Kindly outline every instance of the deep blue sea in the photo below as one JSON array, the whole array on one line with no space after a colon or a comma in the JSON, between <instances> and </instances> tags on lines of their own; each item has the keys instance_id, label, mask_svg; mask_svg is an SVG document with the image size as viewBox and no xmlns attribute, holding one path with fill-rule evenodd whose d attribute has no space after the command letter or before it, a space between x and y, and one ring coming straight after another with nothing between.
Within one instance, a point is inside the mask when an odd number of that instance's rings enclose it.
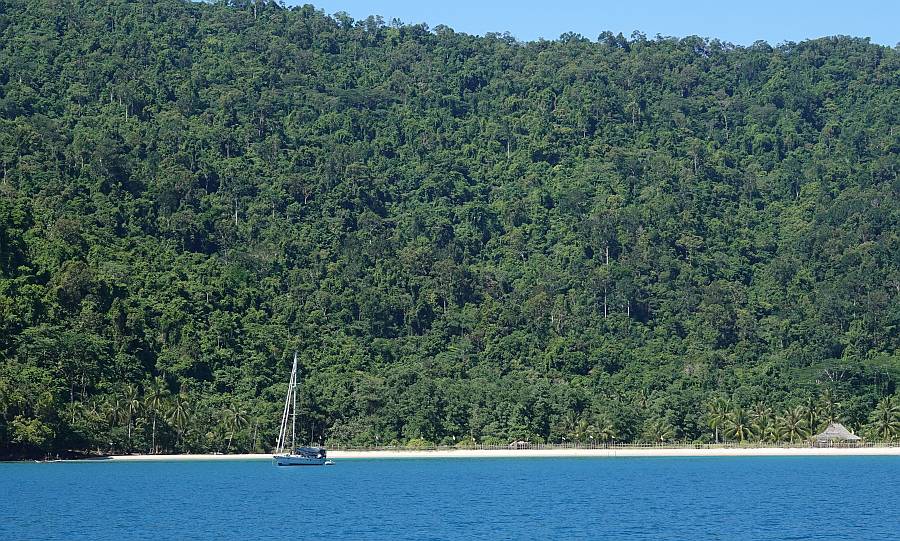
<instances>
[{"instance_id":1,"label":"deep blue sea","mask_svg":"<svg viewBox=\"0 0 900 541\"><path fill-rule=\"evenodd\" d=\"M278 468L267 461L35 463L0 464L0 540L54 539L428 539L768 539L900 539L900 457L755 457L745 458L574 458L341 460L332 467Z\"/></svg>"}]
</instances>

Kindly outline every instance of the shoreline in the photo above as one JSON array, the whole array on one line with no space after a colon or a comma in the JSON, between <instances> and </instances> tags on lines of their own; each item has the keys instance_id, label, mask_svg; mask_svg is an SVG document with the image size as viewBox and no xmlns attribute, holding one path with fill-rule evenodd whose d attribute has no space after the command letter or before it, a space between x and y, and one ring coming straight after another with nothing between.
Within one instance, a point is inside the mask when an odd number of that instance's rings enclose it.
<instances>
[{"instance_id":1,"label":"shoreline","mask_svg":"<svg viewBox=\"0 0 900 541\"><path fill-rule=\"evenodd\" d=\"M816 448L812 447L757 447L751 448L629 448L587 449L551 449L487 450L465 449L425 450L336 450L328 452L328 457L335 460L348 459L426 459L479 458L615 458L690 457L756 457L781 456L900 456L900 447ZM160 461L224 461L247 460L270 460L273 454L175 454L171 455L119 455L76 460L80 462L89 461L145 462Z\"/></svg>"}]
</instances>

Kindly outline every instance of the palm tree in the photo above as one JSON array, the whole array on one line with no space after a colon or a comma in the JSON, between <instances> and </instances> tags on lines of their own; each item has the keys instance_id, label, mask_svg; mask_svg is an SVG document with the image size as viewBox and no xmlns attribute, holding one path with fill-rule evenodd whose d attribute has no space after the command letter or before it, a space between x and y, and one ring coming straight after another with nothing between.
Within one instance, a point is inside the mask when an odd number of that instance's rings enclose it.
<instances>
[{"instance_id":1,"label":"palm tree","mask_svg":"<svg viewBox=\"0 0 900 541\"><path fill-rule=\"evenodd\" d=\"M562 431L566 436L571 438L574 434L577 423L577 418L575 412L570 410L561 418L560 422Z\"/></svg>"},{"instance_id":2,"label":"palm tree","mask_svg":"<svg viewBox=\"0 0 900 541\"><path fill-rule=\"evenodd\" d=\"M144 399L144 404L148 412L150 412L152 417L152 453L158 453L156 442L157 421L159 416L164 410L166 397L168 393L165 380L158 376L149 383Z\"/></svg>"},{"instance_id":3,"label":"palm tree","mask_svg":"<svg viewBox=\"0 0 900 541\"><path fill-rule=\"evenodd\" d=\"M226 429L230 431L227 448L229 452L236 431L246 426L248 421L244 411L236 407L228 406L223 412L223 418Z\"/></svg>"},{"instance_id":4,"label":"palm tree","mask_svg":"<svg viewBox=\"0 0 900 541\"><path fill-rule=\"evenodd\" d=\"M668 422L661 418L657 418L650 422L647 426L645 433L648 438L655 442L662 443L672 440L675 436L675 430Z\"/></svg>"},{"instance_id":5,"label":"palm tree","mask_svg":"<svg viewBox=\"0 0 900 541\"><path fill-rule=\"evenodd\" d=\"M817 399L812 394L804 400L802 407L804 421L808 430L812 433L817 433L821 423L820 405Z\"/></svg>"},{"instance_id":6,"label":"palm tree","mask_svg":"<svg viewBox=\"0 0 900 541\"><path fill-rule=\"evenodd\" d=\"M804 418L804 409L799 406L794 408L786 410L777 420L777 425L780 438L787 438L792 444L797 440L803 440L807 435Z\"/></svg>"},{"instance_id":7,"label":"palm tree","mask_svg":"<svg viewBox=\"0 0 900 541\"><path fill-rule=\"evenodd\" d=\"M254 452L257 452L258 448L258 441L259 425L266 420L259 413L254 413L251 418L253 424L252 437L251 435L252 444ZM376 436L376 442L377 440L377 434Z\"/></svg>"},{"instance_id":8,"label":"palm tree","mask_svg":"<svg viewBox=\"0 0 900 541\"><path fill-rule=\"evenodd\" d=\"M579 442L583 442L587 441L589 434L593 432L592 428L589 422L585 418L578 421L575 427L574 434L575 440Z\"/></svg>"},{"instance_id":9,"label":"palm tree","mask_svg":"<svg viewBox=\"0 0 900 541\"><path fill-rule=\"evenodd\" d=\"M127 384L124 390L123 399L123 405L125 417L127 424L127 438L129 450L131 450L131 439L133 423L135 415L140 411L141 403L137 388L132 384Z\"/></svg>"},{"instance_id":10,"label":"palm tree","mask_svg":"<svg viewBox=\"0 0 900 541\"><path fill-rule=\"evenodd\" d=\"M881 400L873 411L870 416L870 424L871 432L878 438L884 441L891 441L900 434L900 402L896 401L894 396L888 396Z\"/></svg>"},{"instance_id":11,"label":"palm tree","mask_svg":"<svg viewBox=\"0 0 900 541\"><path fill-rule=\"evenodd\" d=\"M168 411L167 420L173 424L178 434L178 445L181 447L186 426L190 419L190 403L188 395L182 391L173 400Z\"/></svg>"},{"instance_id":12,"label":"palm tree","mask_svg":"<svg viewBox=\"0 0 900 541\"><path fill-rule=\"evenodd\" d=\"M752 420L757 420L763 417L771 416L771 409L762 402L758 401L759 402L754 403L749 413Z\"/></svg>"},{"instance_id":13,"label":"palm tree","mask_svg":"<svg viewBox=\"0 0 900 541\"><path fill-rule=\"evenodd\" d=\"M719 444L719 429L723 427L727 418L727 405L725 401L720 398L716 398L707 406L707 424L714 430L715 438L715 442Z\"/></svg>"},{"instance_id":14,"label":"palm tree","mask_svg":"<svg viewBox=\"0 0 900 541\"><path fill-rule=\"evenodd\" d=\"M260 426L265 424L268 416L263 414L264 409L263 402L258 398L251 400L250 410L250 414L248 418L248 425L252 423L252 430L250 439L252 442L252 449L256 452L259 448L259 438ZM574 414L571 414L566 423L574 423ZM570 435L571 429L571 424L568 424L567 435ZM310 428L310 434L312 435L314 431L311 423ZM377 443L378 437L376 434L375 438Z\"/></svg>"},{"instance_id":15,"label":"palm tree","mask_svg":"<svg viewBox=\"0 0 900 541\"><path fill-rule=\"evenodd\" d=\"M777 427L770 413L764 413L755 417L752 423L752 430L758 441L768 443L772 443L776 441L778 437Z\"/></svg>"},{"instance_id":16,"label":"palm tree","mask_svg":"<svg viewBox=\"0 0 900 541\"><path fill-rule=\"evenodd\" d=\"M836 402L830 389L826 389L823 393L820 399L820 404L819 408L820 420L830 423L840 421L839 409L841 405Z\"/></svg>"},{"instance_id":17,"label":"palm tree","mask_svg":"<svg viewBox=\"0 0 900 541\"><path fill-rule=\"evenodd\" d=\"M726 435L736 440L743 445L752 435L752 430L750 418L744 409L738 406L728 413L726 425Z\"/></svg>"},{"instance_id":18,"label":"palm tree","mask_svg":"<svg viewBox=\"0 0 900 541\"><path fill-rule=\"evenodd\" d=\"M124 409L124 404L122 398L114 395L106 396L103 406L104 416L108 424L110 429L114 428L125 418Z\"/></svg>"},{"instance_id":19,"label":"palm tree","mask_svg":"<svg viewBox=\"0 0 900 541\"><path fill-rule=\"evenodd\" d=\"M597 421L597 429L596 434L599 440L605 442L617 438L617 433L611 420L604 415L599 417Z\"/></svg>"},{"instance_id":20,"label":"palm tree","mask_svg":"<svg viewBox=\"0 0 900 541\"><path fill-rule=\"evenodd\" d=\"M67 411L67 416L71 416L71 423L74 424L75 422L76 416L83 408L83 403L72 400L67 403L66 407Z\"/></svg>"},{"instance_id":21,"label":"palm tree","mask_svg":"<svg viewBox=\"0 0 900 541\"><path fill-rule=\"evenodd\" d=\"M751 426L753 434L758 441L767 441L774 436L774 431L772 419L772 410L761 401L757 401L750 409L749 414L751 421Z\"/></svg>"},{"instance_id":22,"label":"palm tree","mask_svg":"<svg viewBox=\"0 0 900 541\"><path fill-rule=\"evenodd\" d=\"M105 400L103 406L106 421L107 421L110 432L126 419L124 402L120 396L110 395Z\"/></svg>"}]
</instances>

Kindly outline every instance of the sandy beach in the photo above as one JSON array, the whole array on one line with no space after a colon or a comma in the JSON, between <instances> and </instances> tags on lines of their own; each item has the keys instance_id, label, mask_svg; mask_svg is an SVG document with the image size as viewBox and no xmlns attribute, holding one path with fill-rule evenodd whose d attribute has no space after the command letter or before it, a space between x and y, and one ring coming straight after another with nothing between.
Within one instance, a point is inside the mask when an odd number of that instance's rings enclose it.
<instances>
[{"instance_id":1,"label":"sandy beach","mask_svg":"<svg viewBox=\"0 0 900 541\"><path fill-rule=\"evenodd\" d=\"M334 450L328 452L328 457L335 460L350 459L500 458L533 458L572 457L595 458L638 457L736 457L789 456L900 456L900 447L819 448L808 447L759 447L755 448L623 448L597 449L561 449L481 450L452 449L442 450ZM176 455L133 455L111 456L101 460L130 461L198 461L221 460L271 460L272 454L180 454Z\"/></svg>"}]
</instances>

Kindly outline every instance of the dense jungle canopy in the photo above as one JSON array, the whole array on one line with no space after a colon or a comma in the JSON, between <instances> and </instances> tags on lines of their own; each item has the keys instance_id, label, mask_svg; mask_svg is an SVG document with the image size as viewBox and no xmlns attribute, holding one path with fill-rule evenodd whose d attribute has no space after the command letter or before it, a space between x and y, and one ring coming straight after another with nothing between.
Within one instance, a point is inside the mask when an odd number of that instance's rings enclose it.
<instances>
[{"instance_id":1,"label":"dense jungle canopy","mask_svg":"<svg viewBox=\"0 0 900 541\"><path fill-rule=\"evenodd\" d=\"M553 41L519 42L507 34L465 35L444 26L407 25L264 2L197 3L178 1L5 0L0 9L0 456L35 456L67 450L197 452L270 449L276 436L292 354L300 352L303 440L340 445L605 441L798 441L834 418L874 440L900 434L900 405L895 398L900 365L900 50L849 37L739 47L713 39L565 34Z\"/></svg>"}]
</instances>

